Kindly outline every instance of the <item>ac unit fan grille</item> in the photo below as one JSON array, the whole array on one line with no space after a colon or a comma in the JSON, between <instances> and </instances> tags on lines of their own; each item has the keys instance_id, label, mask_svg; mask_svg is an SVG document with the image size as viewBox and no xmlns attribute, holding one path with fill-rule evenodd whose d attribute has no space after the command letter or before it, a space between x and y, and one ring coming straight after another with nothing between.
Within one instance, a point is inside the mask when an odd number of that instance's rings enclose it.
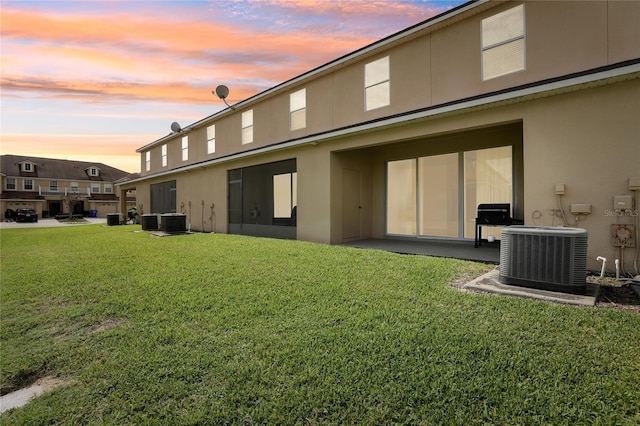
<instances>
[{"instance_id":1,"label":"ac unit fan grille","mask_svg":"<svg viewBox=\"0 0 640 426\"><path fill-rule=\"evenodd\" d=\"M587 238L586 231L573 228L564 228L558 229L523 227L512 227L503 229L502 235L500 259L500 282L555 291L578 293L584 293L586 289L586 268Z\"/></svg>"}]
</instances>

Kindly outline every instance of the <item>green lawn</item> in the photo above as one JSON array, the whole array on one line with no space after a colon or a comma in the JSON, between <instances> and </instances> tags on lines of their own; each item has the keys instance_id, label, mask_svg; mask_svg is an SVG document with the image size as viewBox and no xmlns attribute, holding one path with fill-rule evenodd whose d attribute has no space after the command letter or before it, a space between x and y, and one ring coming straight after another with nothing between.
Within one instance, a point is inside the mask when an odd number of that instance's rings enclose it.
<instances>
[{"instance_id":1,"label":"green lawn","mask_svg":"<svg viewBox=\"0 0 640 426\"><path fill-rule=\"evenodd\" d=\"M609 309L573 307L529 300L460 292L448 284L462 274L478 275L486 266L467 262L324 245L216 234L201 234L156 238L134 226L87 226L1 230L1 382L3 394L49 374L64 379L68 383L20 408L1 414L0 424L393 424L640 424L640 314Z\"/></svg>"}]
</instances>

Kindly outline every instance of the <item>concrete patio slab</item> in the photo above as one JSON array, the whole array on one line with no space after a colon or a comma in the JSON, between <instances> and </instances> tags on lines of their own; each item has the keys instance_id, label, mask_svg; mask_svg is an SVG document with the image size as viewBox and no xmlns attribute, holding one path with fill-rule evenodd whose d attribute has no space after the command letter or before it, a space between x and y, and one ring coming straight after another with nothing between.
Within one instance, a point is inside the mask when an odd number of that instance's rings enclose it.
<instances>
[{"instance_id":1,"label":"concrete patio slab","mask_svg":"<svg viewBox=\"0 0 640 426\"><path fill-rule=\"evenodd\" d=\"M534 299L580 306L595 306L598 297L599 285L587 283L587 295L580 295L556 292L518 286L503 284L499 282L499 270L496 268L462 286L462 288L468 290L504 295Z\"/></svg>"}]
</instances>

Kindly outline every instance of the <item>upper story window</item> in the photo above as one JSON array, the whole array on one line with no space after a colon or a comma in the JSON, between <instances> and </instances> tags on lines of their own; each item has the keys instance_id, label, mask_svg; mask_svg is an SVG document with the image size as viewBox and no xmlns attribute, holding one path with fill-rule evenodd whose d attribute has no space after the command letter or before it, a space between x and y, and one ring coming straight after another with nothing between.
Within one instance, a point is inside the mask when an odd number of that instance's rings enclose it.
<instances>
[{"instance_id":1,"label":"upper story window","mask_svg":"<svg viewBox=\"0 0 640 426\"><path fill-rule=\"evenodd\" d=\"M249 110L242 113L242 144L247 144L253 142L253 110Z\"/></svg>"},{"instance_id":2,"label":"upper story window","mask_svg":"<svg viewBox=\"0 0 640 426\"><path fill-rule=\"evenodd\" d=\"M210 154L215 153L216 145L216 139L215 141L216 135L216 129L215 125L210 125L212 126L207 127L207 153Z\"/></svg>"},{"instance_id":3,"label":"upper story window","mask_svg":"<svg viewBox=\"0 0 640 426\"><path fill-rule=\"evenodd\" d=\"M33 179L24 179L23 183L23 187L25 191L32 191L34 188Z\"/></svg>"},{"instance_id":4,"label":"upper story window","mask_svg":"<svg viewBox=\"0 0 640 426\"><path fill-rule=\"evenodd\" d=\"M112 184L108 184L106 182L104 185L104 192L107 193L111 193L113 192L112 188Z\"/></svg>"},{"instance_id":5,"label":"upper story window","mask_svg":"<svg viewBox=\"0 0 640 426\"><path fill-rule=\"evenodd\" d=\"M482 80L487 80L525 69L525 38L524 5L523 4L482 20Z\"/></svg>"},{"instance_id":6,"label":"upper story window","mask_svg":"<svg viewBox=\"0 0 640 426\"><path fill-rule=\"evenodd\" d=\"M49 183L49 190L53 192L57 192L58 190L58 184L57 180L51 180Z\"/></svg>"},{"instance_id":7,"label":"upper story window","mask_svg":"<svg viewBox=\"0 0 640 426\"><path fill-rule=\"evenodd\" d=\"M183 136L182 139L182 161L187 161L189 156L188 154L189 146L189 140L188 136Z\"/></svg>"},{"instance_id":8,"label":"upper story window","mask_svg":"<svg viewBox=\"0 0 640 426\"><path fill-rule=\"evenodd\" d=\"M22 165L22 171L27 172L31 172L34 170L33 163L29 162L23 162Z\"/></svg>"},{"instance_id":9,"label":"upper story window","mask_svg":"<svg viewBox=\"0 0 640 426\"><path fill-rule=\"evenodd\" d=\"M163 145L162 145L161 149L162 167L166 167L168 163L167 158L167 145L165 144Z\"/></svg>"},{"instance_id":10,"label":"upper story window","mask_svg":"<svg viewBox=\"0 0 640 426\"><path fill-rule=\"evenodd\" d=\"M306 89L302 89L290 94L290 130L296 130L301 129L306 127Z\"/></svg>"},{"instance_id":11,"label":"upper story window","mask_svg":"<svg viewBox=\"0 0 640 426\"><path fill-rule=\"evenodd\" d=\"M98 183L93 183L92 181L91 186L91 193L99 193L100 191L100 184Z\"/></svg>"},{"instance_id":12,"label":"upper story window","mask_svg":"<svg viewBox=\"0 0 640 426\"><path fill-rule=\"evenodd\" d=\"M96 167L91 167L89 170L89 175L92 176L98 176L99 174L99 169Z\"/></svg>"},{"instance_id":13,"label":"upper story window","mask_svg":"<svg viewBox=\"0 0 640 426\"><path fill-rule=\"evenodd\" d=\"M151 153L150 151L146 151L145 154L145 165L146 171L150 171L151 167Z\"/></svg>"},{"instance_id":14,"label":"upper story window","mask_svg":"<svg viewBox=\"0 0 640 426\"><path fill-rule=\"evenodd\" d=\"M77 182L71 182L70 187L70 191L73 193L78 193L79 191L79 187Z\"/></svg>"},{"instance_id":15,"label":"upper story window","mask_svg":"<svg viewBox=\"0 0 640 426\"><path fill-rule=\"evenodd\" d=\"M5 186L6 190L16 190L16 179L12 177L7 177L5 181Z\"/></svg>"},{"instance_id":16,"label":"upper story window","mask_svg":"<svg viewBox=\"0 0 640 426\"><path fill-rule=\"evenodd\" d=\"M388 56L369 63L365 65L365 108L367 111L386 106L390 104L390 79L389 58Z\"/></svg>"}]
</instances>

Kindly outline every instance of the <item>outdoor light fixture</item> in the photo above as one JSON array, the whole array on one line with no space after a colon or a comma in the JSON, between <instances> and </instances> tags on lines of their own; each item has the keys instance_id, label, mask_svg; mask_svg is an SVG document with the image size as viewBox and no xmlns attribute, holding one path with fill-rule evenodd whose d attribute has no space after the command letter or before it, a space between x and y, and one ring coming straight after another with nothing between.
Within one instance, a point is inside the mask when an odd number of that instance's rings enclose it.
<instances>
[{"instance_id":1,"label":"outdoor light fixture","mask_svg":"<svg viewBox=\"0 0 640 426\"><path fill-rule=\"evenodd\" d=\"M229 93L229 90L227 86L223 85L220 85L216 87L215 91L212 91L212 94L214 94L218 96L231 110L235 110L235 108L227 103L226 99Z\"/></svg>"}]
</instances>

